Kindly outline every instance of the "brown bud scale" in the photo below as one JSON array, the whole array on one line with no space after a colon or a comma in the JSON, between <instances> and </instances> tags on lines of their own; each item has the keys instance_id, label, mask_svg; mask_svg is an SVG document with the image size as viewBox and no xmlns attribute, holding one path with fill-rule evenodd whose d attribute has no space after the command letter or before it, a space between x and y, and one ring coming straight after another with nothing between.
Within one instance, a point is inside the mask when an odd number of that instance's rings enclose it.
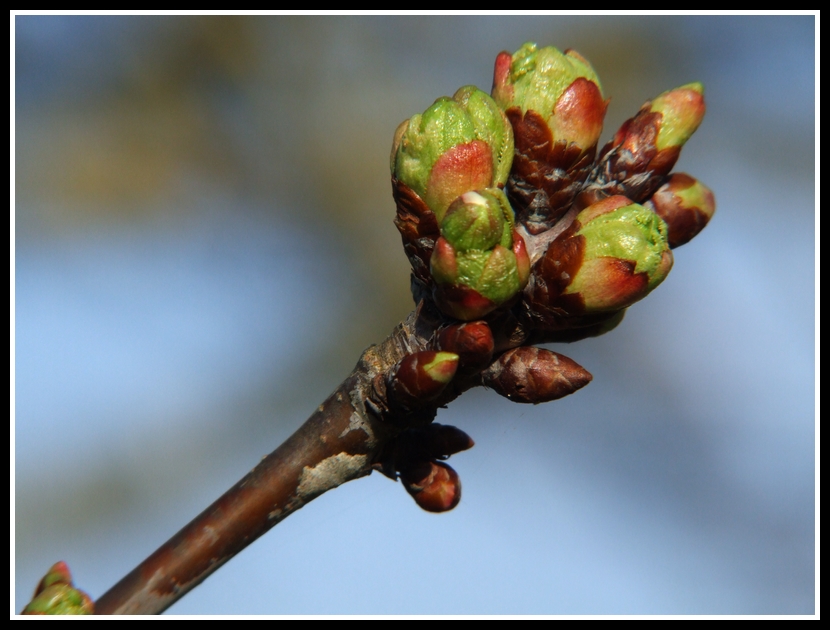
<instances>
[{"instance_id":1,"label":"brown bud scale","mask_svg":"<svg viewBox=\"0 0 830 630\"><path fill-rule=\"evenodd\" d=\"M400 470L408 467L408 463L439 459L444 459L459 452L472 448L475 444L468 434L454 426L431 423L423 427L407 430L401 433L397 440L397 451L394 456Z\"/></svg>"},{"instance_id":2,"label":"brown bud scale","mask_svg":"<svg viewBox=\"0 0 830 630\"><path fill-rule=\"evenodd\" d=\"M541 328L554 329L566 326L566 318L583 315L584 309L584 302L579 294L563 294L582 266L586 244L585 237L577 233L581 227L579 221L575 221L551 243L545 253L535 264L531 275L532 283L526 292L526 305L534 323Z\"/></svg>"},{"instance_id":3,"label":"brown bud scale","mask_svg":"<svg viewBox=\"0 0 830 630\"><path fill-rule=\"evenodd\" d=\"M580 207L585 207L607 196L622 195L637 203L642 203L660 187L679 156L681 147L670 147L658 151L656 144L663 115L658 112L651 112L648 103L632 118L623 123L612 140L603 147L596 165L588 178L584 193L580 195Z\"/></svg>"},{"instance_id":4,"label":"brown bud scale","mask_svg":"<svg viewBox=\"0 0 830 630\"><path fill-rule=\"evenodd\" d=\"M415 277L422 282L428 285L431 281L430 268L430 261L435 241L440 235L437 219L435 215L417 193L403 183L392 178L393 196L398 210L394 222L402 237L405 252L412 266Z\"/></svg>"},{"instance_id":5,"label":"brown bud scale","mask_svg":"<svg viewBox=\"0 0 830 630\"><path fill-rule=\"evenodd\" d=\"M582 183L589 173L595 156L596 146L585 148L563 142L555 142L551 132L544 118L532 109L523 114L518 107L511 107L505 112L514 129L515 154L507 189L509 199L516 213L517 221L525 225L530 233L537 234L548 229L566 213L571 203L582 187Z\"/></svg>"}]
</instances>

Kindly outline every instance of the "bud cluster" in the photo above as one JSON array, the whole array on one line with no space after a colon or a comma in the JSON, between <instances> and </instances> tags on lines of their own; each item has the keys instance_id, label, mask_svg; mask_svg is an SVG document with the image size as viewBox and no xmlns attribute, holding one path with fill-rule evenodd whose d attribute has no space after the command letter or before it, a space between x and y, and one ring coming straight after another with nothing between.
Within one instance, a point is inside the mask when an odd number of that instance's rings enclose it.
<instances>
[{"instance_id":1,"label":"bud cluster","mask_svg":"<svg viewBox=\"0 0 830 630\"><path fill-rule=\"evenodd\" d=\"M529 273L529 262L523 240L514 230L514 213L502 190L507 181L514 153L512 128L503 111L490 96L472 86L460 88L452 98L442 97L423 113L414 116L400 125L396 131L390 160L397 211L396 223L412 266L416 289L430 294L441 311L450 317L467 321L479 318L511 301L526 285Z\"/></svg>"},{"instance_id":2,"label":"bud cluster","mask_svg":"<svg viewBox=\"0 0 830 630\"><path fill-rule=\"evenodd\" d=\"M673 265L672 249L688 242L710 221L716 205L711 190L686 173L671 173L682 148L701 123L705 110L702 84L690 83L650 99L596 154L608 102L592 64L576 52L526 43L515 53L502 52L496 58L491 96L469 85L401 124L395 133L390 163L398 226L412 269L413 297L440 315L429 349L409 355L375 383L390 410L408 417L447 401L470 386L484 385L512 401L537 404L567 396L591 381L591 374L568 357L527 343L576 340L603 334L621 323L626 308L643 298L666 278ZM394 469L418 504L434 512L453 508L461 494L457 474L425 445L438 439L425 428L402 436L412 444L396 451Z\"/></svg>"}]
</instances>

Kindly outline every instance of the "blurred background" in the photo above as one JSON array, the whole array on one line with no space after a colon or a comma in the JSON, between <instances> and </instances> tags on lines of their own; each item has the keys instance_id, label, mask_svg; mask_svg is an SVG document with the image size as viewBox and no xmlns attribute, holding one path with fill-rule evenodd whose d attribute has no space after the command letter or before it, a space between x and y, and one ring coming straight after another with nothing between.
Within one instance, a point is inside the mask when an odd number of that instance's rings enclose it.
<instances>
[{"instance_id":1,"label":"blurred background","mask_svg":"<svg viewBox=\"0 0 830 630\"><path fill-rule=\"evenodd\" d=\"M815 608L815 266L815 48L814 17L17 17L15 28L15 205L14 610L19 612L48 566L67 560L79 586L97 598L291 434L348 373L365 347L383 339L412 308L406 263L394 225L388 159L396 124L467 83L490 90L494 57L529 40L579 51L593 63L611 100L603 141L648 98L692 80L705 83L708 115L677 163L714 190L719 208L707 230L677 252L668 280L606 337L556 347L595 374L590 386L561 401L539 406L517 406L489 391L470 391L437 417L470 433L477 447L451 459L465 486L461 505L444 516L421 512L400 485L376 474L326 494L273 529L170 609L170 613L373 614L809 614Z\"/></svg>"}]
</instances>

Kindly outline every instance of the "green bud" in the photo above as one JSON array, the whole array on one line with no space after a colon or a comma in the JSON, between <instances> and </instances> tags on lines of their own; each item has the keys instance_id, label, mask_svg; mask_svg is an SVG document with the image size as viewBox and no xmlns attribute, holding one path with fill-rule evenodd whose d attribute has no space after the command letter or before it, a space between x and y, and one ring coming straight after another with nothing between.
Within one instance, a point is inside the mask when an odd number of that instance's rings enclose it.
<instances>
[{"instance_id":1,"label":"green bud","mask_svg":"<svg viewBox=\"0 0 830 630\"><path fill-rule=\"evenodd\" d=\"M595 145L601 132L607 102L603 100L599 80L590 63L575 51L568 50L564 53L553 47L538 48L535 43L527 42L510 59L509 70L504 52L497 59L494 79L493 98L505 110L518 106L523 115L530 111L537 112L550 128L554 142L578 145L584 152Z\"/></svg>"},{"instance_id":2,"label":"green bud","mask_svg":"<svg viewBox=\"0 0 830 630\"><path fill-rule=\"evenodd\" d=\"M502 191L496 188L464 193L450 207L441 225L441 237L436 242L431 261L432 276L436 284L434 297L440 309L449 315L467 321L480 318L509 301L523 289L528 279L529 263L522 238L513 230L511 209Z\"/></svg>"},{"instance_id":3,"label":"green bud","mask_svg":"<svg viewBox=\"0 0 830 630\"><path fill-rule=\"evenodd\" d=\"M672 266L673 258L667 242L668 229L664 221L653 212L621 196L615 196L593 204L579 213L571 226L554 240L538 264L537 281L532 300L535 307L569 316L618 311L643 298L665 278Z\"/></svg>"},{"instance_id":4,"label":"green bud","mask_svg":"<svg viewBox=\"0 0 830 630\"><path fill-rule=\"evenodd\" d=\"M457 251L480 250L489 250L500 244L505 247L512 247L513 212L503 192L496 188L479 191L469 191L457 198L449 208L440 227L441 234Z\"/></svg>"},{"instance_id":5,"label":"green bud","mask_svg":"<svg viewBox=\"0 0 830 630\"><path fill-rule=\"evenodd\" d=\"M21 613L25 615L83 615L94 614L94 605L91 599L86 593L74 588L69 569L65 562L61 561L53 565L37 586L34 597Z\"/></svg>"},{"instance_id":6,"label":"green bud","mask_svg":"<svg viewBox=\"0 0 830 630\"><path fill-rule=\"evenodd\" d=\"M587 61L574 51L561 52L552 47L538 49L535 43L527 43L513 55L503 51L496 59L493 90L494 99L502 107L513 128L515 153L507 189L518 220L531 234L538 234L549 229L566 213L590 173L607 106L596 74Z\"/></svg>"},{"instance_id":7,"label":"green bud","mask_svg":"<svg viewBox=\"0 0 830 630\"><path fill-rule=\"evenodd\" d=\"M607 210L614 204L601 202L586 209L576 217L583 227L577 233L585 238L584 260L581 268L566 291L567 294L579 294L585 302L586 312L619 310L628 306L646 295L664 280L671 268L673 260L667 242L668 230L664 221L641 205L629 203L613 210Z\"/></svg>"},{"instance_id":8,"label":"green bud","mask_svg":"<svg viewBox=\"0 0 830 630\"><path fill-rule=\"evenodd\" d=\"M674 147L682 147L699 126L705 114L705 105L703 97L703 84L696 82L665 92L654 99L651 103L650 111L660 113L662 117L659 133L655 144L658 150Z\"/></svg>"},{"instance_id":9,"label":"green bud","mask_svg":"<svg viewBox=\"0 0 830 630\"><path fill-rule=\"evenodd\" d=\"M488 95L469 85L460 89L453 98L441 97L423 113L412 117L396 130L391 163L394 178L409 187L424 200L440 221L451 202L457 197L467 191L495 186L503 186L509 173L513 152L512 130L505 116Z\"/></svg>"},{"instance_id":10,"label":"green bud","mask_svg":"<svg viewBox=\"0 0 830 630\"><path fill-rule=\"evenodd\" d=\"M692 83L666 92L651 101L645 103L637 114L623 123L612 139L603 148L597 165L585 185L581 196L583 205L587 205L603 198L615 195L623 195L638 203L646 201L664 182L666 177L674 166L685 143L699 126L705 113L702 84Z\"/></svg>"}]
</instances>

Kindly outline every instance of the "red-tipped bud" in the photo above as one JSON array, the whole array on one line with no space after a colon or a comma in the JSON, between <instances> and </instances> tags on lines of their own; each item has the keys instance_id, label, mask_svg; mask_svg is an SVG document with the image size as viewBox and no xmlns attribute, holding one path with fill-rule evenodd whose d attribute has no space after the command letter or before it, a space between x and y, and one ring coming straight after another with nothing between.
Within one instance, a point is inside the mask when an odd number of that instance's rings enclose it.
<instances>
[{"instance_id":1,"label":"red-tipped bud","mask_svg":"<svg viewBox=\"0 0 830 630\"><path fill-rule=\"evenodd\" d=\"M426 461L421 462L401 471L401 479L405 488L419 506L426 511L438 513L451 510L459 503L461 496L461 485L457 472L444 462Z\"/></svg>"},{"instance_id":2,"label":"red-tipped bud","mask_svg":"<svg viewBox=\"0 0 830 630\"><path fill-rule=\"evenodd\" d=\"M694 178L684 173L675 173L669 179L644 205L654 210L668 225L668 240L670 247L675 248L685 244L700 232L708 223L715 211L715 200L711 190Z\"/></svg>"},{"instance_id":3,"label":"red-tipped bud","mask_svg":"<svg viewBox=\"0 0 830 630\"><path fill-rule=\"evenodd\" d=\"M587 385L592 379L592 375L573 360L563 355L544 349L526 346L509 350L482 373L482 381L484 385L491 388L501 395L515 402L538 404L564 397Z\"/></svg>"},{"instance_id":4,"label":"red-tipped bud","mask_svg":"<svg viewBox=\"0 0 830 630\"><path fill-rule=\"evenodd\" d=\"M534 235L551 227L567 210L589 172L602 126L607 104L603 98L598 78L588 62L576 52L569 50L564 53L552 47L538 48L534 43L526 43L512 56L502 52L497 58L494 72L493 97L504 110L514 130L515 155L508 187L509 195L519 221Z\"/></svg>"},{"instance_id":5,"label":"red-tipped bud","mask_svg":"<svg viewBox=\"0 0 830 630\"><path fill-rule=\"evenodd\" d=\"M36 588L33 599L21 613L25 615L86 615L94 613L94 604L88 595L74 587L69 569L65 562L61 561L51 567Z\"/></svg>"},{"instance_id":6,"label":"red-tipped bud","mask_svg":"<svg viewBox=\"0 0 830 630\"><path fill-rule=\"evenodd\" d=\"M35 590L35 594L38 594L50 586L60 583L71 585L72 581L71 574L68 565L63 561L59 561L53 565L42 579Z\"/></svg>"},{"instance_id":7,"label":"red-tipped bud","mask_svg":"<svg viewBox=\"0 0 830 630\"><path fill-rule=\"evenodd\" d=\"M457 354L446 352L423 351L405 356L389 373L386 385L389 407L396 407L404 411L416 409L424 406L441 394L455 375L458 365L459 358Z\"/></svg>"},{"instance_id":8,"label":"red-tipped bud","mask_svg":"<svg viewBox=\"0 0 830 630\"><path fill-rule=\"evenodd\" d=\"M544 327L551 329L567 327L566 318L596 313L611 313L627 307L644 297L663 280L671 269L673 258L667 242L667 229L665 223L651 211L622 196L614 196L591 205L578 214L572 225L555 239L535 267L535 283L531 297L532 309Z\"/></svg>"},{"instance_id":9,"label":"red-tipped bud","mask_svg":"<svg viewBox=\"0 0 830 630\"><path fill-rule=\"evenodd\" d=\"M494 347L493 334L485 321L476 321L452 325L442 330L438 337L438 347L442 350L458 354L461 367L471 369L482 369L491 363Z\"/></svg>"},{"instance_id":10,"label":"red-tipped bud","mask_svg":"<svg viewBox=\"0 0 830 630\"><path fill-rule=\"evenodd\" d=\"M678 159L681 148L698 127L706 110L701 83L692 83L666 92L644 104L636 116L626 121L602 150L599 163L592 174L585 191L581 196L587 200L582 203L589 204L605 196L623 195L638 203L645 201L662 183Z\"/></svg>"}]
</instances>

